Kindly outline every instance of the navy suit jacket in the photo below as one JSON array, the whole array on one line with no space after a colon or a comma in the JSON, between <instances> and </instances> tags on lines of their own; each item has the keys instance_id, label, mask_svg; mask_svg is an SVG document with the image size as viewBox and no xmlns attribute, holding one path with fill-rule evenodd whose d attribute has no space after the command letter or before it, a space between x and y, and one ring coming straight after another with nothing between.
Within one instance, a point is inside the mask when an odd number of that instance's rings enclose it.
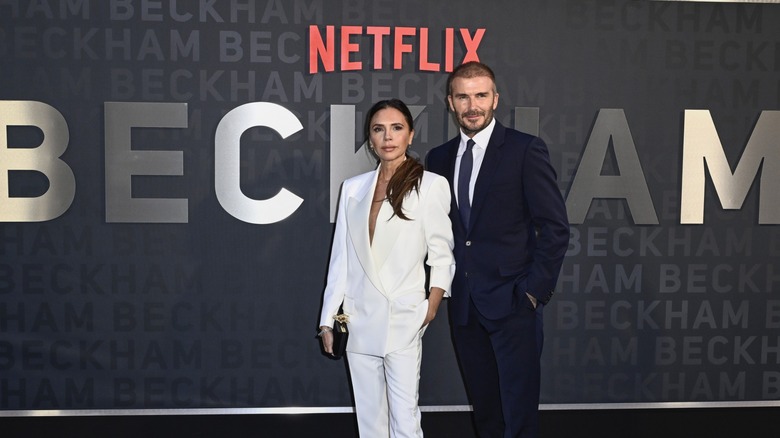
<instances>
[{"instance_id":1,"label":"navy suit jacket","mask_svg":"<svg viewBox=\"0 0 780 438\"><path fill-rule=\"evenodd\" d=\"M489 319L501 319L521 303L530 305L526 293L533 295L539 303L546 304L552 296L569 241L569 228L565 205L556 181L556 174L550 162L547 146L540 138L507 128L497 122L491 137L475 184L469 230L461 221L454 194L456 183L453 178L460 135L430 151L426 159L427 169L448 178L453 192L450 213L455 243L454 250L456 269L449 305L451 317L456 324L466 324L470 299L482 315Z\"/></svg>"}]
</instances>

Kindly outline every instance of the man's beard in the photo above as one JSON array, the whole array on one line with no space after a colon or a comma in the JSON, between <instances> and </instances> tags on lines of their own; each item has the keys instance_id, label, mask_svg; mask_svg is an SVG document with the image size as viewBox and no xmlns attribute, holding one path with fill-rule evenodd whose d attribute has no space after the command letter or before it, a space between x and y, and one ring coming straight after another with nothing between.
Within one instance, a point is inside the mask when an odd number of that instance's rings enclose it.
<instances>
[{"instance_id":1,"label":"man's beard","mask_svg":"<svg viewBox=\"0 0 780 438\"><path fill-rule=\"evenodd\" d=\"M463 132L469 136L471 136L481 131L489 125L493 119L493 111L491 110L489 111L468 112L461 114L459 118L458 117L459 124ZM484 123L481 124L472 128L473 125L468 124L465 118L471 115L475 115L484 117Z\"/></svg>"}]
</instances>

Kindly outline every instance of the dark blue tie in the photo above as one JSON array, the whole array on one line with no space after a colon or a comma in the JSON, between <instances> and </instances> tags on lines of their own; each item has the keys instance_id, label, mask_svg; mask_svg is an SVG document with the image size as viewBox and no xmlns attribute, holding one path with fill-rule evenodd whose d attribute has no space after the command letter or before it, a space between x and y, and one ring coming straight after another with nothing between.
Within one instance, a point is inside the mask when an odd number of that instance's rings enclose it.
<instances>
[{"instance_id":1,"label":"dark blue tie","mask_svg":"<svg viewBox=\"0 0 780 438\"><path fill-rule=\"evenodd\" d=\"M471 208L469 197L469 188L473 165L473 161L472 148L475 143L472 139L469 139L466 144L466 149L461 158L458 182L458 202L459 210L463 224L468 228Z\"/></svg>"}]
</instances>

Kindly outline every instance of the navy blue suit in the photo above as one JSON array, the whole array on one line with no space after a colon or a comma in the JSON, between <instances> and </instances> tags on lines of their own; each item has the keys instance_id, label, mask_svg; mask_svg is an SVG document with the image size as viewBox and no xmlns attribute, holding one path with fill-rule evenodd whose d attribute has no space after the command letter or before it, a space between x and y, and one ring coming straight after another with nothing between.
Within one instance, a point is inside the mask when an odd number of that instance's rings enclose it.
<instances>
[{"instance_id":1,"label":"navy blue suit","mask_svg":"<svg viewBox=\"0 0 780 438\"><path fill-rule=\"evenodd\" d=\"M546 145L540 138L506 128L497 122L490 138L474 189L469 229L461 221L453 192L450 214L455 242L456 271L449 301L449 312L456 350L474 413L477 429L481 437L502 437L537 436L542 336L542 309L552 296L568 244L569 229L566 211ZM460 135L429 152L426 161L428 170L446 176L453 190L456 183L453 178ZM533 295L539 304L535 310L526 293Z\"/></svg>"}]
</instances>

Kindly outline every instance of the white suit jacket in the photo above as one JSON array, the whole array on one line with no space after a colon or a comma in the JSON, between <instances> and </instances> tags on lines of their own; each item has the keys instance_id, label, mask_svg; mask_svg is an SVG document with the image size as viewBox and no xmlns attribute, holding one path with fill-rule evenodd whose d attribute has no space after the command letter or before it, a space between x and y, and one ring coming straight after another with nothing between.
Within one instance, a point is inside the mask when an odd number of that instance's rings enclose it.
<instances>
[{"instance_id":1,"label":"white suit jacket","mask_svg":"<svg viewBox=\"0 0 780 438\"><path fill-rule=\"evenodd\" d=\"M455 269L451 223L448 215L451 203L449 185L444 177L425 171L418 192L412 191L403 201L403 211L410 221L394 216L391 205L384 200L376 221L373 244L369 241L368 220L379 169L346 180L342 186L320 322L321 326L332 326L334 316L343 303L343 310L349 317L349 336L347 351L382 356L407 346L420 330L428 309L426 295L424 262L430 266L430 287L441 287L448 296Z\"/></svg>"}]
</instances>

